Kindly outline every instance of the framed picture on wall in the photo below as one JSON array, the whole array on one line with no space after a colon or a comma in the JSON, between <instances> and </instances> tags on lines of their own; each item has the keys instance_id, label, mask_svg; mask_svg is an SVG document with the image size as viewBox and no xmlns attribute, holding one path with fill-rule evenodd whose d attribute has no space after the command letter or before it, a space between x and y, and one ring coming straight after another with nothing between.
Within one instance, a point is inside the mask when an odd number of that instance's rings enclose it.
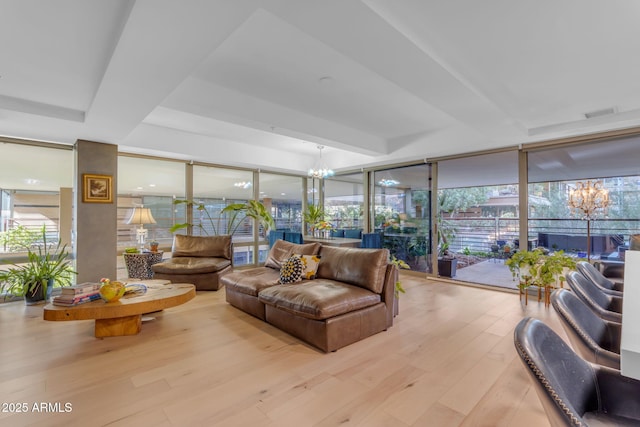
<instances>
[{"instance_id":1,"label":"framed picture on wall","mask_svg":"<svg viewBox=\"0 0 640 427\"><path fill-rule=\"evenodd\" d=\"M83 174L83 202L88 203L113 203L112 188L112 175Z\"/></svg>"}]
</instances>

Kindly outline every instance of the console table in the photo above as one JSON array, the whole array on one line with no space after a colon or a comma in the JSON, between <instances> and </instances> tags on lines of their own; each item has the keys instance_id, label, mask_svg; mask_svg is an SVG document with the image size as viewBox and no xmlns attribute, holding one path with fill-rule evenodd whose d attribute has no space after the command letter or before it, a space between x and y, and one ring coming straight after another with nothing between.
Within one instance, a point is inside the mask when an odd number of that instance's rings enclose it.
<instances>
[{"instance_id":1,"label":"console table","mask_svg":"<svg viewBox=\"0 0 640 427\"><path fill-rule=\"evenodd\" d=\"M150 279L154 276L151 267L153 264L160 263L163 258L163 251L159 251L157 252L125 253L123 253L125 264L129 278L144 279Z\"/></svg>"}]
</instances>

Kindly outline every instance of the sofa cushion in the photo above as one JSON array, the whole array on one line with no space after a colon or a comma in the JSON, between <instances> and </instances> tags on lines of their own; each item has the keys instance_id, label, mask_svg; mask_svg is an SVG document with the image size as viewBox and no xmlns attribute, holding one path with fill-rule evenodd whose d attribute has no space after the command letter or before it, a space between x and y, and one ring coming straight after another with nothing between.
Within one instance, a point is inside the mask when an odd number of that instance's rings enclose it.
<instances>
[{"instance_id":1,"label":"sofa cushion","mask_svg":"<svg viewBox=\"0 0 640 427\"><path fill-rule=\"evenodd\" d=\"M176 235L174 237L172 252L172 257L219 257L232 260L232 237L229 235L207 236L198 236Z\"/></svg>"},{"instance_id":2,"label":"sofa cushion","mask_svg":"<svg viewBox=\"0 0 640 427\"><path fill-rule=\"evenodd\" d=\"M265 266L279 270L284 262L290 258L293 254L316 255L320 251L321 243L296 244L282 240L277 240L271 249L265 262Z\"/></svg>"},{"instance_id":3,"label":"sofa cushion","mask_svg":"<svg viewBox=\"0 0 640 427\"><path fill-rule=\"evenodd\" d=\"M302 261L299 256L293 255L288 260L284 262L280 270L280 276L279 283L286 284L291 284L303 281L302 280L302 275L304 267Z\"/></svg>"},{"instance_id":4,"label":"sofa cushion","mask_svg":"<svg viewBox=\"0 0 640 427\"><path fill-rule=\"evenodd\" d=\"M181 257L176 258L172 258L161 263L155 264L151 267L155 273L170 274L196 274L211 273L219 271L231 265L231 261L226 259L220 258Z\"/></svg>"},{"instance_id":5,"label":"sofa cushion","mask_svg":"<svg viewBox=\"0 0 640 427\"><path fill-rule=\"evenodd\" d=\"M221 283L225 286L228 292L236 292L252 296L257 297L259 292L263 289L278 284L280 276L279 271L272 268L262 267L252 268L252 269L236 271L226 274L219 279Z\"/></svg>"},{"instance_id":6,"label":"sofa cushion","mask_svg":"<svg viewBox=\"0 0 640 427\"><path fill-rule=\"evenodd\" d=\"M310 280L315 279L319 265L321 257L320 255L302 255L296 254L295 256L299 257L302 262L304 269L303 267L302 279Z\"/></svg>"},{"instance_id":7,"label":"sofa cushion","mask_svg":"<svg viewBox=\"0 0 640 427\"><path fill-rule=\"evenodd\" d=\"M315 320L323 320L374 305L380 302L380 296L366 289L330 280L317 279L312 281L306 281L301 284L286 284L269 287L260 291L258 295L260 301L267 304L296 315Z\"/></svg>"},{"instance_id":8,"label":"sofa cushion","mask_svg":"<svg viewBox=\"0 0 640 427\"><path fill-rule=\"evenodd\" d=\"M383 289L387 264L388 264L389 254L387 249L366 249L323 246L320 252L321 258L317 274L317 278L324 278L343 282L368 289L376 293L381 293Z\"/></svg>"}]
</instances>

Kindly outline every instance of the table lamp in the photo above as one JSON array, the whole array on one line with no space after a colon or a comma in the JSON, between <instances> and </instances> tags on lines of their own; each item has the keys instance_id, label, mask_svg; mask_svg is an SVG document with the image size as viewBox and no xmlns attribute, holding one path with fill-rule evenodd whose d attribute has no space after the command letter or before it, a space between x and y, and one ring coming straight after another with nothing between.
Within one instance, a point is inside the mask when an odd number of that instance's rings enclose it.
<instances>
[{"instance_id":1,"label":"table lamp","mask_svg":"<svg viewBox=\"0 0 640 427\"><path fill-rule=\"evenodd\" d=\"M135 207L131 216L128 220L126 224L136 224L140 226L136 230L136 234L137 240L140 245L140 249L143 250L148 230L144 229L144 224L155 224L156 222L151 213L149 208L145 208L142 206L138 207Z\"/></svg>"}]
</instances>

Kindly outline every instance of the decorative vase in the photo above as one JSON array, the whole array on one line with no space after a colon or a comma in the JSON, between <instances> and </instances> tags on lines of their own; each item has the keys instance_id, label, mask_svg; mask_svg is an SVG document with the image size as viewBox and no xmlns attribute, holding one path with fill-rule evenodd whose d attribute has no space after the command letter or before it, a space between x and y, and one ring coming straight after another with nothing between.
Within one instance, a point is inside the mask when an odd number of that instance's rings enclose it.
<instances>
[{"instance_id":1,"label":"decorative vase","mask_svg":"<svg viewBox=\"0 0 640 427\"><path fill-rule=\"evenodd\" d=\"M153 252L157 252L158 250L158 246L160 246L156 243L157 244L150 244L150 251Z\"/></svg>"},{"instance_id":2,"label":"decorative vase","mask_svg":"<svg viewBox=\"0 0 640 427\"><path fill-rule=\"evenodd\" d=\"M111 281L102 285L100 289L100 295L103 300L108 303L117 301L124 295L126 288L124 283L117 281Z\"/></svg>"}]
</instances>

